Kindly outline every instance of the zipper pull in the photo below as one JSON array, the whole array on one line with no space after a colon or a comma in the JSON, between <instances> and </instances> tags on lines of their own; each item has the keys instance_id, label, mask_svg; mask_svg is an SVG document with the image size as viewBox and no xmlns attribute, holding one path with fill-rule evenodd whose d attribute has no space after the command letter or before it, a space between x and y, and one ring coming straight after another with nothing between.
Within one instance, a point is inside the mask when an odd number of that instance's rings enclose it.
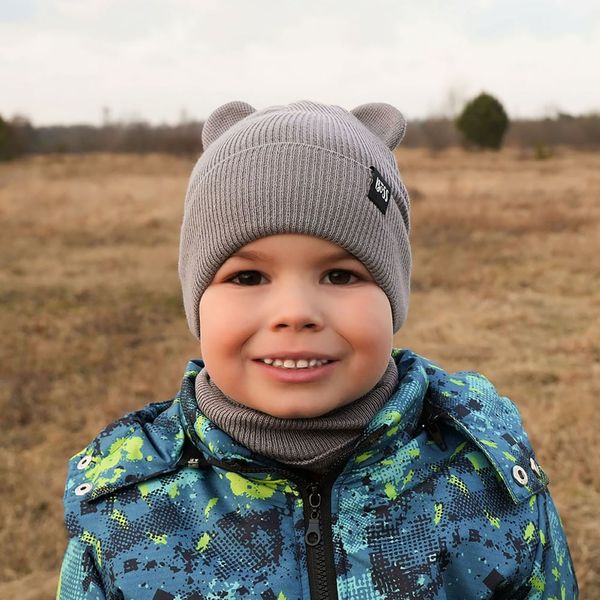
<instances>
[{"instance_id":1,"label":"zipper pull","mask_svg":"<svg viewBox=\"0 0 600 600\"><path fill-rule=\"evenodd\" d=\"M305 535L305 543L310 546L315 546L319 544L321 540L320 523L320 516L321 496L316 485L311 485L308 499L311 510L308 526Z\"/></svg>"}]
</instances>

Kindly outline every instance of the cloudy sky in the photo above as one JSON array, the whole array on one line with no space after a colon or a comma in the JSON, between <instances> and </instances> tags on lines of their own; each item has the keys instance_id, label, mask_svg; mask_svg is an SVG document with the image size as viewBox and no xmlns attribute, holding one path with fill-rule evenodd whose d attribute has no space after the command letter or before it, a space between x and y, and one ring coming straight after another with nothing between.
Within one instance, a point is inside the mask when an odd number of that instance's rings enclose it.
<instances>
[{"instance_id":1,"label":"cloudy sky","mask_svg":"<svg viewBox=\"0 0 600 600\"><path fill-rule=\"evenodd\" d=\"M369 101L390 102L411 118L454 114L464 101L484 90L501 99L511 117L552 116L558 111L576 114L600 111L600 3L596 0L409 0L67 0L0 0L0 114L8 119L17 113L28 116L35 125L83 123L100 124L107 115L112 120L144 119L152 123L175 123L184 118L205 118L216 106L231 100L245 100L257 108L309 98L350 108Z\"/></svg>"}]
</instances>

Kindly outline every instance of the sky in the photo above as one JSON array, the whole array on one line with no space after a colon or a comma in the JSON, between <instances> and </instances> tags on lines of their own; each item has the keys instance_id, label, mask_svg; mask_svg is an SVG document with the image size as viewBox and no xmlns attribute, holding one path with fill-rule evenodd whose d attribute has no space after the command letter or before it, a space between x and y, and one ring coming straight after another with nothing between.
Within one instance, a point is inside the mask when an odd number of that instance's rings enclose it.
<instances>
[{"instance_id":1,"label":"sky","mask_svg":"<svg viewBox=\"0 0 600 600\"><path fill-rule=\"evenodd\" d=\"M243 100L258 109L305 99L339 105L349 110L366 102L388 102L402 111L408 119L456 115L467 100L484 91L500 99L511 118L555 116L559 111L576 115L600 111L600 3L596 0L409 0L31 0L0 0L0 115L7 119L21 114L37 125L142 121L173 124L190 119L204 120L216 107L232 100Z\"/></svg>"}]
</instances>

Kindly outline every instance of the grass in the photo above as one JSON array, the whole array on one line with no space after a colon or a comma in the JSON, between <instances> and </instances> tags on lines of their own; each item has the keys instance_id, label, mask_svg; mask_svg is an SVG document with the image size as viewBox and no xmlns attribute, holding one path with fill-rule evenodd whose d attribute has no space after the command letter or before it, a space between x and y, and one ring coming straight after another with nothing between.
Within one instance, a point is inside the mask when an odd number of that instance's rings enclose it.
<instances>
[{"instance_id":1,"label":"grass","mask_svg":"<svg viewBox=\"0 0 600 600\"><path fill-rule=\"evenodd\" d=\"M0 572L0 596L37 600L52 598L66 540L62 522L62 496L67 458L81 449L106 423L149 402L170 398L178 388L185 361L200 354L197 342L189 335L181 304L177 271L178 236L186 184L194 160L158 155L37 156L0 166L0 260L0 332L0 410L3 434L0 438L0 543L6 553ZM516 401L539 460L551 480L551 491L564 521L583 597L600 597L599 531L595 508L600 502L600 477L594 459L599 455L597 398L600 394L600 204L600 155L563 149L541 162L516 151L473 153L451 150L432 155L423 150L402 150L396 157L412 198L413 281L408 323L396 334L396 345L411 348L452 370L477 369L490 378L500 392Z\"/></svg>"}]
</instances>

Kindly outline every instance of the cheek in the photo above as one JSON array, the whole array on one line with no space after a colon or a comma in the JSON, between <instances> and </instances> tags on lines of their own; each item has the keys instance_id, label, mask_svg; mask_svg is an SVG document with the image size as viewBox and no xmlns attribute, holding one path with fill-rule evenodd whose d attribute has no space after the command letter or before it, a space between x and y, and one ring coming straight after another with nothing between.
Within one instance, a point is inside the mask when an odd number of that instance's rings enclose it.
<instances>
[{"instance_id":1,"label":"cheek","mask_svg":"<svg viewBox=\"0 0 600 600\"><path fill-rule=\"evenodd\" d=\"M223 339L223 332L228 331L225 326L226 320L226 308L223 303L219 301L218 294L214 290L209 287L200 299L199 310L200 338L203 357L207 365L213 353L219 353L221 344L227 341ZM232 331L231 326L228 330Z\"/></svg>"},{"instance_id":2,"label":"cheek","mask_svg":"<svg viewBox=\"0 0 600 600\"><path fill-rule=\"evenodd\" d=\"M216 289L209 287L200 299L199 307L200 337L201 355L208 372L216 385L228 393L229 385L232 377L229 371L231 364L231 349L235 347L235 337L237 330L236 324L232 319L226 300Z\"/></svg>"},{"instance_id":3,"label":"cheek","mask_svg":"<svg viewBox=\"0 0 600 600\"><path fill-rule=\"evenodd\" d=\"M234 298L218 289L209 287L200 299L199 310L199 315L201 342L206 349L212 348L227 353L227 348L248 337L249 325L248 311Z\"/></svg>"},{"instance_id":4,"label":"cheek","mask_svg":"<svg viewBox=\"0 0 600 600\"><path fill-rule=\"evenodd\" d=\"M355 298L355 301L345 307L343 318L354 326L375 337L380 337L388 332L392 335L393 331L393 322L390 302L381 288L377 287L372 287L364 291L366 292Z\"/></svg>"},{"instance_id":5,"label":"cheek","mask_svg":"<svg viewBox=\"0 0 600 600\"><path fill-rule=\"evenodd\" d=\"M228 321L235 320L237 312L231 304L232 304L228 299L227 294L223 294L218 288L209 287L201 297L199 307L199 315L201 330L209 331L221 329Z\"/></svg>"}]
</instances>

